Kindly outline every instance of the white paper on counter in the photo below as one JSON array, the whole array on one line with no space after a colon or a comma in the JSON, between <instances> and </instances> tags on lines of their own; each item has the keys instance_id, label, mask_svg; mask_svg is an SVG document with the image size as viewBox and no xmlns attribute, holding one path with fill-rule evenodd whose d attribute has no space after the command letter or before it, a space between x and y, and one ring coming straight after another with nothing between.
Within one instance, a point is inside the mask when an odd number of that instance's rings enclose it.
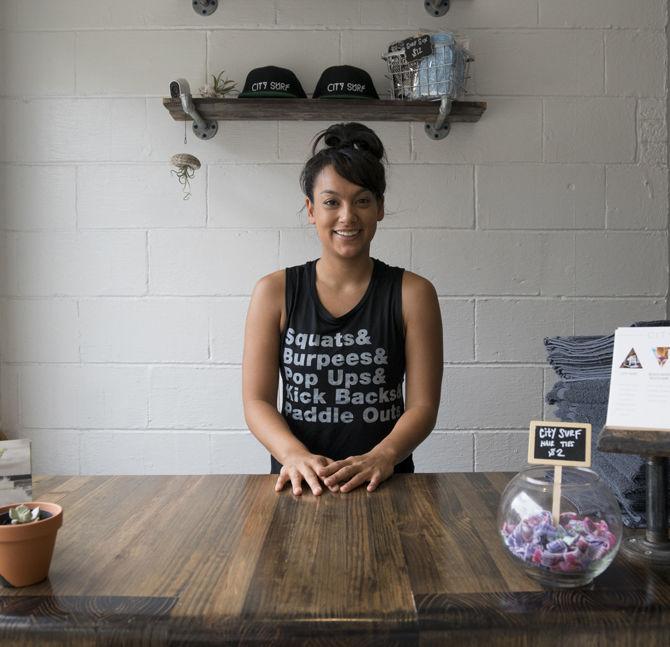
<instances>
[{"instance_id":1,"label":"white paper on counter","mask_svg":"<svg viewBox=\"0 0 670 647\"><path fill-rule=\"evenodd\" d=\"M29 439L16 439L0 441L0 505L6 505L26 502L32 500L31 444Z\"/></svg>"},{"instance_id":2,"label":"white paper on counter","mask_svg":"<svg viewBox=\"0 0 670 647\"><path fill-rule=\"evenodd\" d=\"M615 335L607 419L606 425L611 427L665 429L670 430L670 327L623 327L616 330Z\"/></svg>"}]
</instances>

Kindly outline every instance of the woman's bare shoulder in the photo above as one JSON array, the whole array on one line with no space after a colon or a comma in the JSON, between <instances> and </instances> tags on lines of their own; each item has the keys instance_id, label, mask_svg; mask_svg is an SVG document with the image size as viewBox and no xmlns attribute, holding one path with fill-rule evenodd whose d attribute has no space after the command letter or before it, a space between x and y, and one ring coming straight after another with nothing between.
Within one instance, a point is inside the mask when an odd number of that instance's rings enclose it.
<instances>
[{"instance_id":1,"label":"woman's bare shoulder","mask_svg":"<svg viewBox=\"0 0 670 647\"><path fill-rule=\"evenodd\" d=\"M411 271L405 270L403 274L402 287L402 305L403 319L406 325L409 320L416 317L421 317L434 310L435 306L438 302L437 293L431 281Z\"/></svg>"},{"instance_id":2,"label":"woman's bare shoulder","mask_svg":"<svg viewBox=\"0 0 670 647\"><path fill-rule=\"evenodd\" d=\"M431 281L415 273L408 270L404 270L403 275L402 288L403 298L407 297L414 299L430 298L431 297L436 296L436 291Z\"/></svg>"},{"instance_id":3,"label":"woman's bare shoulder","mask_svg":"<svg viewBox=\"0 0 670 647\"><path fill-rule=\"evenodd\" d=\"M286 274L284 268L270 273L262 277L258 280L254 289L254 294L258 293L263 299L277 297L283 298L285 287L285 278Z\"/></svg>"},{"instance_id":4,"label":"woman's bare shoulder","mask_svg":"<svg viewBox=\"0 0 670 647\"><path fill-rule=\"evenodd\" d=\"M257 282L254 288L251 301L255 312L262 313L273 318L278 322L280 329L283 327L285 316L285 286L286 282L285 273L283 269L268 274L260 278Z\"/></svg>"}]
</instances>

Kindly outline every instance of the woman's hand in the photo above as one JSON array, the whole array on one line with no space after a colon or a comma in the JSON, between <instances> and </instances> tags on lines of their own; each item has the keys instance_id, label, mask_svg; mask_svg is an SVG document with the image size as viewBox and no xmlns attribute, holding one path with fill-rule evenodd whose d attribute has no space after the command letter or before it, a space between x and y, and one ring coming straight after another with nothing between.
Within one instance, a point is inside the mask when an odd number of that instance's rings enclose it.
<instances>
[{"instance_id":1,"label":"woman's hand","mask_svg":"<svg viewBox=\"0 0 670 647\"><path fill-rule=\"evenodd\" d=\"M350 457L343 460L332 462L317 469L316 473L331 490L338 485L341 492L348 492L369 481L367 489L370 492L374 491L380 483L387 479L393 474L395 462L394 457L390 452L384 451L377 447L365 454Z\"/></svg>"},{"instance_id":2,"label":"woman's hand","mask_svg":"<svg viewBox=\"0 0 670 647\"><path fill-rule=\"evenodd\" d=\"M288 455L285 459L275 486L275 491L279 492L283 489L286 483L291 482L294 495L302 495L302 481L305 480L315 496L322 495L323 489L317 475L319 469L323 469L333 463L332 459L319 455L312 454L307 451ZM330 491L337 491L338 487L329 486Z\"/></svg>"}]
</instances>

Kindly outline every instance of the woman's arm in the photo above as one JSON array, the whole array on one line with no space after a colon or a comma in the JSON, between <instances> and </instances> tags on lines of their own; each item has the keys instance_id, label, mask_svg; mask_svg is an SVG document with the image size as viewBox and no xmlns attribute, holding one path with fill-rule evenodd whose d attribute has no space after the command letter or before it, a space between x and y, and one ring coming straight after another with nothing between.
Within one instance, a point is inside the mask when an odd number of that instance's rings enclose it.
<instances>
[{"instance_id":1,"label":"woman's arm","mask_svg":"<svg viewBox=\"0 0 670 647\"><path fill-rule=\"evenodd\" d=\"M393 474L394 466L408 456L429 434L435 425L439 405L443 367L442 326L438 299L433 285L427 280L411 272L405 272L403 276L402 295L405 330L406 376L406 396L405 411L398 420L390 434L368 453L338 461L319 469L317 473L329 487L337 483L341 484L340 491L347 492L369 480L368 491L372 491L383 481Z\"/></svg>"},{"instance_id":2,"label":"woman's arm","mask_svg":"<svg viewBox=\"0 0 670 647\"><path fill-rule=\"evenodd\" d=\"M253 292L246 320L243 362L243 399L245 419L249 428L254 435L283 466L276 485L276 490L281 490L287 482L291 481L294 494L302 494L302 480L306 480L315 495L321 494L322 489L315 470L332 462L329 458L312 454L294 435L277 409L277 393L279 378L278 358L284 297L285 274L283 270L263 277L257 284Z\"/></svg>"}]
</instances>

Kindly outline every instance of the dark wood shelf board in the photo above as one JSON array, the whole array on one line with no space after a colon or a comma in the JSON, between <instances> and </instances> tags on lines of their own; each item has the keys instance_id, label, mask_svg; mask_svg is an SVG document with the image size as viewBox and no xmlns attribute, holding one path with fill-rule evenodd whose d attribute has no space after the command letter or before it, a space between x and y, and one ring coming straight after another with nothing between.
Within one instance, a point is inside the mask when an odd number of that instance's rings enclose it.
<instances>
[{"instance_id":1,"label":"dark wood shelf board","mask_svg":"<svg viewBox=\"0 0 670 647\"><path fill-rule=\"evenodd\" d=\"M275 99L227 99L193 98L198 113L206 120L325 120L412 121L424 122L438 119L440 102L432 101L364 100ZM487 107L486 102L454 101L448 118L450 122L477 122ZM183 111L179 99L164 98L162 102L173 118L178 121L192 120Z\"/></svg>"},{"instance_id":2,"label":"dark wood shelf board","mask_svg":"<svg viewBox=\"0 0 670 647\"><path fill-rule=\"evenodd\" d=\"M670 457L670 431L637 428L629 429L605 427L600 434L598 442L598 450L606 452L632 454L636 455Z\"/></svg>"}]
</instances>

